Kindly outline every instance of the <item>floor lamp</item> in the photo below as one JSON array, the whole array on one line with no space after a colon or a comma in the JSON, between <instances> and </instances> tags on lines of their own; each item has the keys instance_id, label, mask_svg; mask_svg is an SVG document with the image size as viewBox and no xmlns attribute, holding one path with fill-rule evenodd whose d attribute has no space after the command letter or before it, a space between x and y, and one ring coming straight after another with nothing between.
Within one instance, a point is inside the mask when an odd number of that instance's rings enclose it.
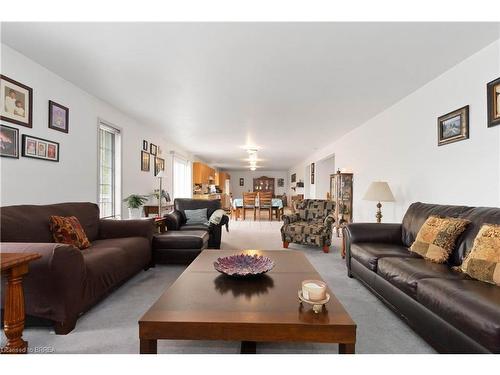
<instances>
[{"instance_id":1,"label":"floor lamp","mask_svg":"<svg viewBox=\"0 0 500 375\"><path fill-rule=\"evenodd\" d=\"M158 202L158 218L161 218L162 192L162 178L165 177L165 174L163 170L161 170L156 176L159 180Z\"/></svg>"}]
</instances>

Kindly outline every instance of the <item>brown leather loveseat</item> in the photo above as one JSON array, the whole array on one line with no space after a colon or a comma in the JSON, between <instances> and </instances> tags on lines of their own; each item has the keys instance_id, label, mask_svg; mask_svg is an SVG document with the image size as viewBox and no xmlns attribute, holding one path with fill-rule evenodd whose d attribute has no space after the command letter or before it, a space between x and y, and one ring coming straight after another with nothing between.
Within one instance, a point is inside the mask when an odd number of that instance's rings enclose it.
<instances>
[{"instance_id":1,"label":"brown leather loveseat","mask_svg":"<svg viewBox=\"0 0 500 375\"><path fill-rule=\"evenodd\" d=\"M347 226L344 231L346 248L346 260L349 277L354 276L405 320L408 324L437 350L446 353L500 353L500 287L472 279L461 273L452 269L453 266L459 266L472 247L476 235L483 223L500 224L500 208L455 206L428 204L418 202L412 204L407 211L401 224L354 223ZM459 238L447 264L432 263L409 251L408 247L412 245L420 228L430 215L465 218L471 221L466 230Z\"/></svg>"},{"instance_id":2,"label":"brown leather loveseat","mask_svg":"<svg viewBox=\"0 0 500 375\"><path fill-rule=\"evenodd\" d=\"M92 203L63 203L50 205L29 205L7 206L1 208L0 234L1 252L39 252L43 257L30 264L29 272L24 281L26 315L53 321L56 334L67 334L73 329L79 316L89 309L116 287L141 270L150 266L152 253L151 245L154 228L153 220L119 220L99 219L99 207ZM89 248L81 250L70 245L54 243L49 227L49 219L50 215L69 216L76 216L80 222L92 244Z\"/></svg>"}]
</instances>

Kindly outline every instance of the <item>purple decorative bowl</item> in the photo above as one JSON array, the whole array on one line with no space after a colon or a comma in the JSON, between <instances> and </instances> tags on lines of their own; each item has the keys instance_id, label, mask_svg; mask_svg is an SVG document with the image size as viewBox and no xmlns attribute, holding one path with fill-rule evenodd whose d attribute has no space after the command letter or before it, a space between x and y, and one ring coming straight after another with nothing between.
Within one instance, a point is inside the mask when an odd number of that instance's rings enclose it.
<instances>
[{"instance_id":1,"label":"purple decorative bowl","mask_svg":"<svg viewBox=\"0 0 500 375\"><path fill-rule=\"evenodd\" d=\"M275 265L273 260L268 257L259 255L251 255L242 254L238 255L234 255L217 259L217 260L214 264L215 269L220 272L227 275L243 277L263 274L271 270Z\"/></svg>"}]
</instances>

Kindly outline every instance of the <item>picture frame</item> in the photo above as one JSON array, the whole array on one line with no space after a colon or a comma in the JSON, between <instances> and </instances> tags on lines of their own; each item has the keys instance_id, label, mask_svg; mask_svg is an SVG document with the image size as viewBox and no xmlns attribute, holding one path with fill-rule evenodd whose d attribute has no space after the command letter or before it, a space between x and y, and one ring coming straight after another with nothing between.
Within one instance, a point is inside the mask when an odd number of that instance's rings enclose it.
<instances>
[{"instance_id":1,"label":"picture frame","mask_svg":"<svg viewBox=\"0 0 500 375\"><path fill-rule=\"evenodd\" d=\"M150 154L156 156L157 154L157 146L154 144L150 143Z\"/></svg>"},{"instance_id":2,"label":"picture frame","mask_svg":"<svg viewBox=\"0 0 500 375\"><path fill-rule=\"evenodd\" d=\"M69 108L66 107L53 101L49 100L49 110L48 108L49 113L48 128L59 131L65 133L69 133Z\"/></svg>"},{"instance_id":3,"label":"picture frame","mask_svg":"<svg viewBox=\"0 0 500 375\"><path fill-rule=\"evenodd\" d=\"M142 151L141 152L141 171L149 172L150 170L150 155L148 152Z\"/></svg>"},{"instance_id":4,"label":"picture frame","mask_svg":"<svg viewBox=\"0 0 500 375\"><path fill-rule=\"evenodd\" d=\"M488 118L488 122L487 126L490 127L500 125L500 77L492 81L487 84L487 102Z\"/></svg>"},{"instance_id":5,"label":"picture frame","mask_svg":"<svg viewBox=\"0 0 500 375\"><path fill-rule=\"evenodd\" d=\"M239 186L242 187L244 186L244 178L240 178L239 181Z\"/></svg>"},{"instance_id":6,"label":"picture frame","mask_svg":"<svg viewBox=\"0 0 500 375\"><path fill-rule=\"evenodd\" d=\"M438 140L438 146L440 146L464 140L469 138L469 107L468 105L448 113L439 117L437 122Z\"/></svg>"},{"instance_id":7,"label":"picture frame","mask_svg":"<svg viewBox=\"0 0 500 375\"><path fill-rule=\"evenodd\" d=\"M284 179L282 178L278 178L277 181L277 186L280 187L284 187Z\"/></svg>"},{"instance_id":8,"label":"picture frame","mask_svg":"<svg viewBox=\"0 0 500 375\"><path fill-rule=\"evenodd\" d=\"M19 129L0 124L0 156L3 157L14 158L19 159Z\"/></svg>"},{"instance_id":9,"label":"picture frame","mask_svg":"<svg viewBox=\"0 0 500 375\"><path fill-rule=\"evenodd\" d=\"M0 120L1 120L30 128L32 128L33 96L33 89L6 76L0 74Z\"/></svg>"},{"instance_id":10,"label":"picture frame","mask_svg":"<svg viewBox=\"0 0 500 375\"><path fill-rule=\"evenodd\" d=\"M148 150L148 145L149 147L148 141L144 140L141 142L143 142L142 145L142 150L147 152Z\"/></svg>"},{"instance_id":11,"label":"picture frame","mask_svg":"<svg viewBox=\"0 0 500 375\"><path fill-rule=\"evenodd\" d=\"M156 176L158 175L160 171L164 171L165 169L165 160L161 158L157 157L155 157L155 162L154 175Z\"/></svg>"},{"instance_id":12,"label":"picture frame","mask_svg":"<svg viewBox=\"0 0 500 375\"><path fill-rule=\"evenodd\" d=\"M60 156L60 143L24 134L23 133L22 138L22 156L25 157L44 160L55 162L59 162Z\"/></svg>"},{"instance_id":13,"label":"picture frame","mask_svg":"<svg viewBox=\"0 0 500 375\"><path fill-rule=\"evenodd\" d=\"M295 173L291 175L291 183L295 183L296 181L296 174Z\"/></svg>"},{"instance_id":14,"label":"picture frame","mask_svg":"<svg viewBox=\"0 0 500 375\"><path fill-rule=\"evenodd\" d=\"M311 171L310 180L311 185L315 183L315 163L311 163L310 170Z\"/></svg>"}]
</instances>

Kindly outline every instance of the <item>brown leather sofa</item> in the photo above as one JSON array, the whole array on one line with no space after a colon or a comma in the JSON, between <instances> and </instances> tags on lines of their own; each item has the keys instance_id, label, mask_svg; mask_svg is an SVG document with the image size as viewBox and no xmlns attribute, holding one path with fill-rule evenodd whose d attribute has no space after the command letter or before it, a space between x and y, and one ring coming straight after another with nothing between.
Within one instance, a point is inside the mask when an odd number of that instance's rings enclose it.
<instances>
[{"instance_id":1,"label":"brown leather sofa","mask_svg":"<svg viewBox=\"0 0 500 375\"><path fill-rule=\"evenodd\" d=\"M24 281L24 286L27 315L52 321L57 334L67 334L73 329L79 316L89 309L116 287L141 270L149 267L151 260L151 243L154 230L153 220L119 220L99 219L99 207L92 203L63 203L50 205L23 205L2 207L0 215L1 252L36 252L41 254L42 258L31 263L28 274ZM49 227L49 215L77 216L92 244L89 248L81 250L70 245L54 243Z\"/></svg>"},{"instance_id":2,"label":"brown leather sofa","mask_svg":"<svg viewBox=\"0 0 500 375\"><path fill-rule=\"evenodd\" d=\"M348 275L358 279L394 311L439 352L448 353L500 353L500 287L472 279L451 268L460 265L472 247L474 239L482 224L487 223L500 224L500 208L456 206L428 204L418 202L412 204L407 211L401 224L354 223L348 225L344 229ZM466 231L460 236L447 264L432 263L409 251L408 247L413 243L420 228L429 215L437 215L466 218L471 221Z\"/></svg>"},{"instance_id":3,"label":"brown leather sofa","mask_svg":"<svg viewBox=\"0 0 500 375\"><path fill-rule=\"evenodd\" d=\"M213 249L220 249L222 231L222 227L228 224L229 219L226 214L218 225L192 224L186 224L187 220L184 211L187 210L194 210L207 208L207 215L209 219L217 209L221 209L221 200L204 200L185 198L176 198L174 201L174 211L165 215L166 224L168 231L205 231L209 233L208 248Z\"/></svg>"}]
</instances>

